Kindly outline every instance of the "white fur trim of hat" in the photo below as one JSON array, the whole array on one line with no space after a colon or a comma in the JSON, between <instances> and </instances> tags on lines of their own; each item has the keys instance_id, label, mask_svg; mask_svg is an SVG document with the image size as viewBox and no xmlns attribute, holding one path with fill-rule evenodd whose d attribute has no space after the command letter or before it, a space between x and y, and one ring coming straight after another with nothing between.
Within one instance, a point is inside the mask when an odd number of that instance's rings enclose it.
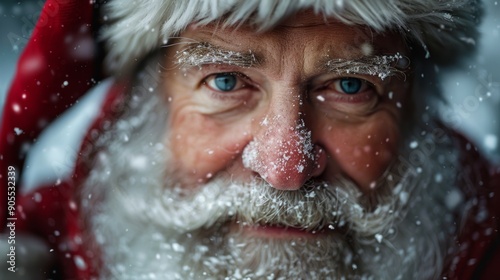
<instances>
[{"instance_id":1,"label":"white fur trim of hat","mask_svg":"<svg viewBox=\"0 0 500 280\"><path fill-rule=\"evenodd\" d=\"M461 57L474 49L481 12L479 0L280 0L110 0L104 7L103 15L106 22L105 27L101 35L107 46L106 69L112 73L116 73L120 70L131 69L149 53L166 44L170 38L179 34L191 23L206 24L220 19L224 15L226 25L232 25L244 22L254 25L258 31L268 30L293 13L303 9L310 9L349 24L359 24L368 26L379 33L388 30L397 30L411 42L419 44L436 63L444 65L452 64Z\"/></svg>"}]
</instances>

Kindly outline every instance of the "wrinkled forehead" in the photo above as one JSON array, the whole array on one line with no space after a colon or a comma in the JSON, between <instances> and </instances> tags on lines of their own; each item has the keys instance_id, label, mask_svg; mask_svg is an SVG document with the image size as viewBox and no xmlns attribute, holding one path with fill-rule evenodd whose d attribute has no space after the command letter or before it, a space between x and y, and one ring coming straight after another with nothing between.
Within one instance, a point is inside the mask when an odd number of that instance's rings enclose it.
<instances>
[{"instance_id":1,"label":"wrinkled forehead","mask_svg":"<svg viewBox=\"0 0 500 280\"><path fill-rule=\"evenodd\" d=\"M218 21L205 24L197 23L192 23L179 35L179 39L173 43L181 41L185 43L194 42L209 42L219 46L230 46L230 50L245 52L279 47L283 47L282 51L292 48L303 48L307 51L322 52L326 55L336 58L353 59L378 54L387 54L391 55L397 53L408 55L408 48L404 39L398 31L376 31L365 25L347 24L335 18L316 13L309 9L299 11L286 17L272 26L268 26L264 29L259 25L252 24L250 20L231 25L225 24L225 17ZM266 44L271 41L277 44Z\"/></svg>"},{"instance_id":2,"label":"wrinkled forehead","mask_svg":"<svg viewBox=\"0 0 500 280\"><path fill-rule=\"evenodd\" d=\"M275 28L279 25L293 27L301 25L310 26L333 18L345 24L368 26L379 33L391 30L399 32L411 44L412 52L425 52L425 56L442 65L454 65L460 55L470 55L474 48L473 44L462 38L477 38L477 26L481 13L480 5L474 0L435 0L429 1L401 0L387 1L355 0L349 1L317 0L284 1L262 0L250 0L246 1L236 0L212 1L191 0L187 1L163 1L157 0L141 1L114 0L104 5L109 25L102 29L102 37L108 49L105 66L111 73L129 71L148 54L169 42L174 37L185 31L190 24L197 23L201 25L214 24L221 26L236 26L246 24L259 31ZM301 16L310 19L295 21L300 11L309 11ZM308 15L315 14L321 16L315 18Z\"/></svg>"}]
</instances>

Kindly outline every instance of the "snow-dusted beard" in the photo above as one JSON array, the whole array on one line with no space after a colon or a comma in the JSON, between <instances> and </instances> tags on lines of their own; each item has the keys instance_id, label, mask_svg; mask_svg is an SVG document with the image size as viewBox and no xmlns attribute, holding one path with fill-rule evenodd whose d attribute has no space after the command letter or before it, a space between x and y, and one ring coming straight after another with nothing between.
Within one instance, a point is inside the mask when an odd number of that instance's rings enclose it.
<instances>
[{"instance_id":1,"label":"snow-dusted beard","mask_svg":"<svg viewBox=\"0 0 500 280\"><path fill-rule=\"evenodd\" d=\"M207 184L188 191L176 182L169 167L175 166L175 160L169 156L168 148L163 144L167 117L162 102L152 93L133 92L126 115L96 142L96 146L101 148L93 169L81 192L84 215L92 230L93 237L103 253L102 279L229 279L252 278L285 279L336 279L340 278L395 279L436 279L445 265L446 255L453 252L454 237L458 229L456 225L464 211L460 206L462 196L455 184L457 160L449 139L438 143L429 135L419 138L418 146L405 144L400 156L377 184L376 196L364 196L350 179L339 177L333 182L310 182L298 191L282 191L274 189L261 179L255 178L246 183L236 182L223 176L216 176ZM269 224L302 228L308 231L323 231L311 238L297 237L274 239L252 236L240 225ZM430 158L428 145L433 145L434 160L415 165L405 160L415 153L421 153Z\"/></svg>"}]
</instances>

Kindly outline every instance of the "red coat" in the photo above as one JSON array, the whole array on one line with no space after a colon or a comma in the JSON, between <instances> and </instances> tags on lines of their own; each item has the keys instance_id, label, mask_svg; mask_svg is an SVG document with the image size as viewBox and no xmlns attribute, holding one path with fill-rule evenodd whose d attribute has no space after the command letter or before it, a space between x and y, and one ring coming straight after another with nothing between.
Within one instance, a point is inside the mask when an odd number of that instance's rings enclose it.
<instances>
[{"instance_id":1,"label":"red coat","mask_svg":"<svg viewBox=\"0 0 500 280\"><path fill-rule=\"evenodd\" d=\"M79 47L79 43L87 39L94 41L95 35L98 25L94 11L99 6L91 1L71 1L47 0L38 23L28 44L19 61L17 72L6 100L6 106L3 113L0 142L0 165L2 172L9 166L16 167L18 178L24 162L24 156L22 146L33 141L46 124L58 116L98 81L104 77L101 72L100 46L96 43L93 56L77 60L73 58L69 50ZM88 172L85 163L79 162L71 180L58 185L42 187L26 195L18 195L16 199L17 214L16 233L24 232L38 236L48 244L57 262L54 269L56 276L52 275L52 269L46 272L47 277L66 279L89 279L96 275L101 265L99 261L100 253L88 251L82 233L85 229L82 224L77 201L75 197L76 189ZM443 275L451 279L499 279L500 271L500 237L499 233L500 195L497 190L500 186L500 168L493 169L474 149L467 149L467 141L457 135L457 143L461 147L463 172L470 184L477 187L475 197L478 203L471 213L460 237L460 253ZM122 86L116 85L111 92L94 127L99 127L99 123L105 118L112 118L115 113L113 104L121 96ZM0 199L0 218L3 222L9 216L7 210L7 196L8 176L2 173ZM478 213L487 213L484 219L478 219ZM42 196L42 201L35 199L35 192ZM20 129L24 132L17 135L14 128ZM84 141L83 146L88 145L88 141ZM68 34L73 35L69 41Z\"/></svg>"}]
</instances>

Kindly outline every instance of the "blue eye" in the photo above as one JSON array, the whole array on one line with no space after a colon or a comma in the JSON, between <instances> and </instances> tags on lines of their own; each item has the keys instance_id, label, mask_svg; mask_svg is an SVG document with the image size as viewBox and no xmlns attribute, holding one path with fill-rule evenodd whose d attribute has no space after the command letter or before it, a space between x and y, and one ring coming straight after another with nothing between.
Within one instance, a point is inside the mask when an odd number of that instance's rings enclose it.
<instances>
[{"instance_id":1,"label":"blue eye","mask_svg":"<svg viewBox=\"0 0 500 280\"><path fill-rule=\"evenodd\" d=\"M234 74L226 73L222 73L216 75L213 82L216 89L218 90L227 92L228 91L234 90L237 84L237 78Z\"/></svg>"},{"instance_id":2,"label":"blue eye","mask_svg":"<svg viewBox=\"0 0 500 280\"><path fill-rule=\"evenodd\" d=\"M340 88L344 93L349 94L355 94L359 92L363 85L363 81L357 78L344 78L340 79Z\"/></svg>"}]
</instances>

